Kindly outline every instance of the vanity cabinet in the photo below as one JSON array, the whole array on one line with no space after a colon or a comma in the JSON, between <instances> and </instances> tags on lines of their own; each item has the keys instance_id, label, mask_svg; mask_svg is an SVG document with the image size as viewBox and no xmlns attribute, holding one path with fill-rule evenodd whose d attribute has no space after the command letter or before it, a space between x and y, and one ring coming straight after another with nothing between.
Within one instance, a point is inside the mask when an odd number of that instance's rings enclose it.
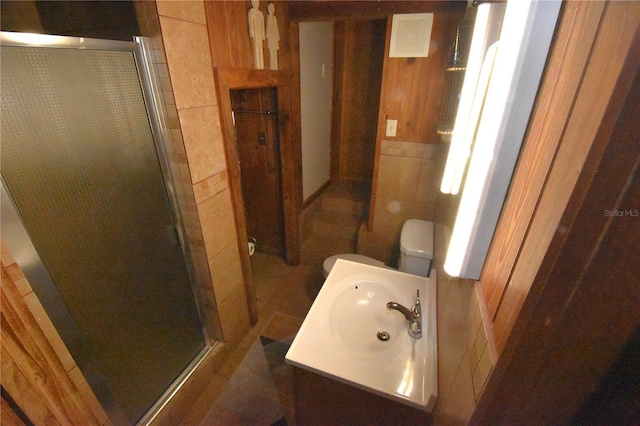
<instances>
[{"instance_id":1,"label":"vanity cabinet","mask_svg":"<svg viewBox=\"0 0 640 426\"><path fill-rule=\"evenodd\" d=\"M426 426L432 424L431 414L337 381L325 377L297 367L293 367L294 373L295 402L296 420L297 424L302 426L317 425L376 425L385 426L393 424L398 425L415 425Z\"/></svg>"}]
</instances>

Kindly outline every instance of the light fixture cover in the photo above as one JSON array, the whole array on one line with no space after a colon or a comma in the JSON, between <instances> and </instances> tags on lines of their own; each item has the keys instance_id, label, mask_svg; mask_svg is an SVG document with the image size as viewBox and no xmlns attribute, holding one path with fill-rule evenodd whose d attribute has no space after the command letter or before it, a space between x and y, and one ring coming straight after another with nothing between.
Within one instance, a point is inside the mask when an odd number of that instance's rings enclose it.
<instances>
[{"instance_id":1,"label":"light fixture cover","mask_svg":"<svg viewBox=\"0 0 640 426\"><path fill-rule=\"evenodd\" d=\"M507 192L527 126L555 28L561 2L556 0L508 0L500 36L500 40L480 122L475 137L473 150L461 197L457 216L448 249L444 269L449 275L475 279L479 278Z\"/></svg>"}]
</instances>

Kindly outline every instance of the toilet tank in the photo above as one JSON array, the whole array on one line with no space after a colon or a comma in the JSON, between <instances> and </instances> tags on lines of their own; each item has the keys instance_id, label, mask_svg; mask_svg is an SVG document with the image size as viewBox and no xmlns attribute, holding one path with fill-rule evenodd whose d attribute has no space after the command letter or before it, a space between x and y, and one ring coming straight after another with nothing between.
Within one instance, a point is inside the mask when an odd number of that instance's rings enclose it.
<instances>
[{"instance_id":1,"label":"toilet tank","mask_svg":"<svg viewBox=\"0 0 640 426\"><path fill-rule=\"evenodd\" d=\"M401 232L400 243L400 249L399 270L408 273L428 277L430 272L433 255L434 227L433 222L415 219L409 219L404 224Z\"/></svg>"}]
</instances>

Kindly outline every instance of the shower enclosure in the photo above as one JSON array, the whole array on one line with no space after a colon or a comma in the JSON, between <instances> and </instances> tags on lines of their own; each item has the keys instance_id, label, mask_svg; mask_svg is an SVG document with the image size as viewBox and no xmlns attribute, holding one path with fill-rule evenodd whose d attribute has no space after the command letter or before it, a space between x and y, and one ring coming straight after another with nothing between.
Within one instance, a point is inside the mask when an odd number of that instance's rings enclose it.
<instances>
[{"instance_id":1,"label":"shower enclosure","mask_svg":"<svg viewBox=\"0 0 640 426\"><path fill-rule=\"evenodd\" d=\"M173 193L154 108L141 43L10 33L2 33L1 61L2 139L0 168L2 176L2 236L16 258L69 349L114 423L137 423L211 346L201 321L190 278L188 255L179 238L181 221Z\"/></svg>"}]
</instances>

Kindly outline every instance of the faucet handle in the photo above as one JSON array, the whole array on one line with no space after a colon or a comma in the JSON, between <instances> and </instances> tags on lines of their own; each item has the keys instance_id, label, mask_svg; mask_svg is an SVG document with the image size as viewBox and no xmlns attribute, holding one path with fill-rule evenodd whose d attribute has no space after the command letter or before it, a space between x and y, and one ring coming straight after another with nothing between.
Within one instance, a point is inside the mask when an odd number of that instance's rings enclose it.
<instances>
[{"instance_id":1,"label":"faucet handle","mask_svg":"<svg viewBox=\"0 0 640 426\"><path fill-rule=\"evenodd\" d=\"M420 293L419 289L417 289L416 299L414 305L413 310L419 317L421 314L421 306L420 297L419 293Z\"/></svg>"}]
</instances>

